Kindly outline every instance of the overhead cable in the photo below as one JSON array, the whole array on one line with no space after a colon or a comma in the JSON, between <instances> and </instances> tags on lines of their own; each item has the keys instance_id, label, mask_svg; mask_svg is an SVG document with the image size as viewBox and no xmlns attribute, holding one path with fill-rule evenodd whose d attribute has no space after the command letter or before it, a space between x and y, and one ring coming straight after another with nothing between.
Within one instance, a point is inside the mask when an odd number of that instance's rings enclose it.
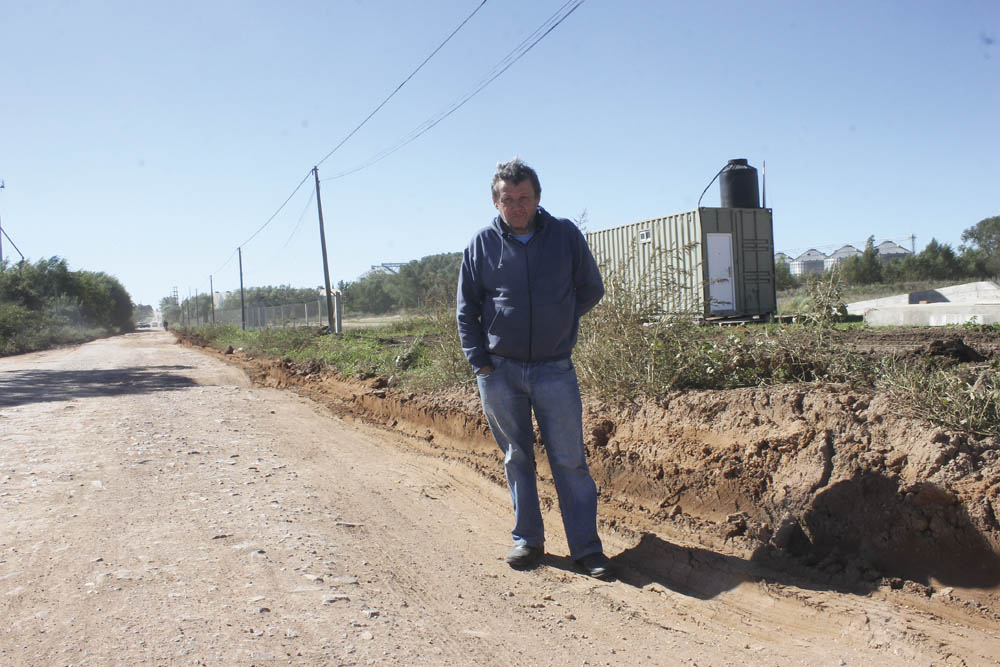
<instances>
[{"instance_id":1,"label":"overhead cable","mask_svg":"<svg viewBox=\"0 0 1000 667\"><path fill-rule=\"evenodd\" d=\"M237 253L239 249L246 245L270 224L285 207L312 174L312 170L310 170L281 205L251 236L238 246L224 263L215 271L209 275L214 276L220 272L229 264Z\"/></svg>"},{"instance_id":2,"label":"overhead cable","mask_svg":"<svg viewBox=\"0 0 1000 667\"><path fill-rule=\"evenodd\" d=\"M246 245L251 241L279 214L313 173L311 169L303 178L286 199L264 224L259 228L247 239L239 246L241 247Z\"/></svg>"},{"instance_id":3,"label":"overhead cable","mask_svg":"<svg viewBox=\"0 0 1000 667\"><path fill-rule=\"evenodd\" d=\"M281 247L276 249L269 257L267 261L269 263L279 257L298 233L315 197L315 190L311 190L310 196L298 218L297 224Z\"/></svg>"},{"instance_id":4,"label":"overhead cable","mask_svg":"<svg viewBox=\"0 0 1000 667\"><path fill-rule=\"evenodd\" d=\"M307 213L315 197L315 190L313 190L301 214L300 215L296 226L282 247L282 249L288 246L292 239L298 232L301 227L303 221L306 213Z\"/></svg>"},{"instance_id":5,"label":"overhead cable","mask_svg":"<svg viewBox=\"0 0 1000 667\"><path fill-rule=\"evenodd\" d=\"M342 139L329 153L316 163L317 167L328 159L356 133L407 83L426 65L475 14L486 4L487 0L482 0L475 10L466 17L417 67L357 126ZM270 223L284 208L312 173L311 169L285 201L270 218L240 246L246 245ZM228 265L236 254L235 250L222 266L210 275L215 275ZM297 231L298 225L292 235L293 237ZM301 224L302 216L300 216L299 227ZM289 245L287 240L285 246Z\"/></svg>"},{"instance_id":6,"label":"overhead cable","mask_svg":"<svg viewBox=\"0 0 1000 667\"><path fill-rule=\"evenodd\" d=\"M5 230L0 227L0 232L2 232L3 236L7 238L10 243L19 254L21 256L21 260L24 261L25 257L10 237Z\"/></svg>"},{"instance_id":7,"label":"overhead cable","mask_svg":"<svg viewBox=\"0 0 1000 667\"><path fill-rule=\"evenodd\" d=\"M460 23L437 48L436 48L397 86L395 90L391 93L357 126L350 132L325 156L320 161L315 164L317 166L321 165L330 157L370 120L387 102L401 90L404 85L410 81L414 75L436 55L465 24L486 4L487 0L482 0L475 10Z\"/></svg>"},{"instance_id":8,"label":"overhead cable","mask_svg":"<svg viewBox=\"0 0 1000 667\"><path fill-rule=\"evenodd\" d=\"M404 147L434 127L460 108L506 71L575 11L586 0L569 0L489 71L472 90L454 102L447 108L426 120L392 146L378 153L368 160L353 168L336 174L323 180L335 180L362 170L378 162Z\"/></svg>"},{"instance_id":9,"label":"overhead cable","mask_svg":"<svg viewBox=\"0 0 1000 667\"><path fill-rule=\"evenodd\" d=\"M237 255L238 249L235 249L232 253L227 259L220 267L210 274L210 276L214 276L218 274L231 262L233 258Z\"/></svg>"}]
</instances>

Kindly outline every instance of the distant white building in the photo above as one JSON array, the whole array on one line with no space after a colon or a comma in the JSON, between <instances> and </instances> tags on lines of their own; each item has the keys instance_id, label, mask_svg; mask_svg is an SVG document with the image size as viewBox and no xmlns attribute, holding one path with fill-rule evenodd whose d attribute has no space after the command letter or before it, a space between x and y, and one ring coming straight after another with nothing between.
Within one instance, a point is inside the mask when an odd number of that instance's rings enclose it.
<instances>
[{"instance_id":1,"label":"distant white building","mask_svg":"<svg viewBox=\"0 0 1000 667\"><path fill-rule=\"evenodd\" d=\"M791 263L789 267L791 275L796 276L800 276L812 273L822 273L824 270L824 265L826 258L826 254L814 249L809 249L794 259Z\"/></svg>"},{"instance_id":2,"label":"distant white building","mask_svg":"<svg viewBox=\"0 0 1000 667\"><path fill-rule=\"evenodd\" d=\"M824 260L824 270L833 270L842 262L848 258L858 256L862 254L857 248L849 244L841 247Z\"/></svg>"},{"instance_id":3,"label":"distant white building","mask_svg":"<svg viewBox=\"0 0 1000 667\"><path fill-rule=\"evenodd\" d=\"M851 257L859 256L864 253L852 244L846 244L829 255L812 248L794 258L783 252L775 253L774 258L775 264L786 263L789 267L790 273L794 276L800 276L813 273L817 274L834 269L845 260ZM911 251L889 240L879 243L874 248L881 262L912 255Z\"/></svg>"},{"instance_id":4,"label":"distant white building","mask_svg":"<svg viewBox=\"0 0 1000 667\"><path fill-rule=\"evenodd\" d=\"M886 261L897 258L902 258L913 253L911 251L891 241L884 241L875 246L875 248L881 261Z\"/></svg>"}]
</instances>

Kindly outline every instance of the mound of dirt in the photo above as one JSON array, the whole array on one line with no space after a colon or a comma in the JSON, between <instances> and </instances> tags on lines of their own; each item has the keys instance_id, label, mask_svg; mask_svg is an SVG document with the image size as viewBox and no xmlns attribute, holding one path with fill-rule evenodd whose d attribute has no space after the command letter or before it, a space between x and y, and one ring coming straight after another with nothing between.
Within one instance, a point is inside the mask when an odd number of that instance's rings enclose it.
<instances>
[{"instance_id":1,"label":"mound of dirt","mask_svg":"<svg viewBox=\"0 0 1000 667\"><path fill-rule=\"evenodd\" d=\"M664 400L623 407L592 403L585 405L585 435L591 469L602 495L602 518L608 527L639 535L668 527L709 545L724 545L763 561L806 572L806 576L854 589L907 580L922 585L995 588L1000 580L1000 441L959 435L898 413L888 398L831 385L788 385L764 388L683 392ZM251 360L238 353L223 358L242 364L257 384L290 388L348 416L409 435L413 447L468 465L501 485L504 479L498 450L491 438L473 386L420 395L395 389L386 378L343 379L315 364L303 367L284 360ZM541 442L537 454L544 504L556 502ZM921 340L914 336L904 345L933 354L935 330ZM986 346L983 356L992 357L996 349ZM872 349L887 343L875 339Z\"/></svg>"},{"instance_id":2,"label":"mound of dirt","mask_svg":"<svg viewBox=\"0 0 1000 667\"><path fill-rule=\"evenodd\" d=\"M946 356L962 361L990 360L1000 358L1000 335L991 327L976 327L960 330L925 327L927 328L897 328L852 330L844 333L845 342L859 350L881 356L890 355L905 358L933 356Z\"/></svg>"},{"instance_id":3,"label":"mound of dirt","mask_svg":"<svg viewBox=\"0 0 1000 667\"><path fill-rule=\"evenodd\" d=\"M661 406L651 404L616 415L593 415L592 467L602 486L626 497L653 520L688 515L720 525L724 538L742 538L758 557L787 554L835 579L854 582L895 576L926 584L933 578L948 585L990 588L1000 583L1000 528L995 520L1000 507L1000 443L954 434L896 414L888 400L830 386L786 387L684 393Z\"/></svg>"}]
</instances>

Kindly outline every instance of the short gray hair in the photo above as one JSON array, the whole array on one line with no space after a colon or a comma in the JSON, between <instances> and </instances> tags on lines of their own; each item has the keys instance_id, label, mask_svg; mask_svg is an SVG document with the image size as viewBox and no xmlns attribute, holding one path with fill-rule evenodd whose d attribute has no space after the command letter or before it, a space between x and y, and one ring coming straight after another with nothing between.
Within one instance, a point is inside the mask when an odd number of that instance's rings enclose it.
<instances>
[{"instance_id":1,"label":"short gray hair","mask_svg":"<svg viewBox=\"0 0 1000 667\"><path fill-rule=\"evenodd\" d=\"M499 183L502 181L506 181L516 185L526 180L530 181L534 189L536 196L540 197L541 192L541 188L537 173L518 157L514 157L513 159L507 162L498 162L496 170L492 180L491 187L494 202L498 197Z\"/></svg>"}]
</instances>

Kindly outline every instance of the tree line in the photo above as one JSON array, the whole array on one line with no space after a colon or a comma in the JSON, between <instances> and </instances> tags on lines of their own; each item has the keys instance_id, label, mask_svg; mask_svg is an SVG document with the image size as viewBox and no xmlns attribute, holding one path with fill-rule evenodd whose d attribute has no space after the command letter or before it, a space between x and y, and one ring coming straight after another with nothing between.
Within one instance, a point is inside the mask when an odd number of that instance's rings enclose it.
<instances>
[{"instance_id":1,"label":"tree line","mask_svg":"<svg viewBox=\"0 0 1000 667\"><path fill-rule=\"evenodd\" d=\"M42 349L63 343L77 342L105 335L133 330L133 305L130 295L117 279L102 272L84 271L71 271L64 258L52 257L32 263L25 260L13 266L6 259L0 266L0 354L13 354Z\"/></svg>"},{"instance_id":2,"label":"tree line","mask_svg":"<svg viewBox=\"0 0 1000 667\"><path fill-rule=\"evenodd\" d=\"M349 282L341 281L337 286L341 293L344 312L353 315L377 315L404 310L415 310L454 303L457 286L457 279L462 254L457 252L427 256L399 267L398 273L373 270L358 280ZM247 308L307 303L314 303L323 298L323 289L296 288L286 285L245 288L242 302ZM164 320L180 322L184 319L210 321L212 310L212 298L206 293L178 301L171 297L164 297L159 303ZM241 299L239 291L225 294L215 312L241 310Z\"/></svg>"},{"instance_id":3,"label":"tree line","mask_svg":"<svg viewBox=\"0 0 1000 667\"><path fill-rule=\"evenodd\" d=\"M919 253L882 261L874 245L874 236L867 240L864 251L841 262L836 268L843 283L848 286L861 286L882 283L898 283L934 280L973 280L994 279L1000 276L1000 216L994 216L983 220L962 232L962 243L957 251L947 244L941 243L934 239ZM778 262L775 267L776 273L776 286L778 290L793 289L802 285L805 277L791 275L788 263Z\"/></svg>"},{"instance_id":4,"label":"tree line","mask_svg":"<svg viewBox=\"0 0 1000 667\"><path fill-rule=\"evenodd\" d=\"M454 304L456 294L458 274L462 259L462 253L456 252L428 256L408 263L400 267L398 273L383 271L373 271L356 281L347 283L341 282L338 286L342 293L345 311L358 314L381 314L402 310L414 310L434 308L444 304Z\"/></svg>"},{"instance_id":5,"label":"tree line","mask_svg":"<svg viewBox=\"0 0 1000 667\"><path fill-rule=\"evenodd\" d=\"M845 285L860 285L940 280L985 279L1000 276L1000 215L983 220L962 232L962 245L958 251L933 239L920 253L882 262L870 237L862 254L843 261L837 268ZM374 270L355 281L341 281L337 287L341 292L344 312L351 315L377 315L404 310L432 309L441 306L453 307L457 286L457 277L462 258L461 252L431 255L405 264L395 273L385 270ZM315 302L322 298L322 288L299 288L284 285L247 288L243 293L246 308ZM177 302L169 296L159 302L165 320L180 321L183 315L205 322L211 319L212 297L206 293ZM779 262L776 266L776 286L780 290L802 286L804 278L792 276L786 263ZM223 298L216 310L240 310L240 292L232 292Z\"/></svg>"}]
</instances>

